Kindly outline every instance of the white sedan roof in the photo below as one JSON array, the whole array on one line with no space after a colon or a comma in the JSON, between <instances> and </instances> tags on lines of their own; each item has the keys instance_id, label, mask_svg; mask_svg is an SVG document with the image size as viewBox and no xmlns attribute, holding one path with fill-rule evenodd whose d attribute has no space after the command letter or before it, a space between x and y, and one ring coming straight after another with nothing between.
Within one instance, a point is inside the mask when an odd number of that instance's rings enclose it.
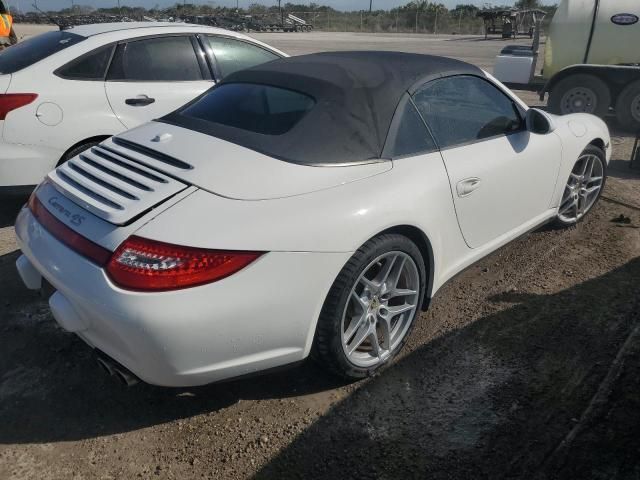
<instances>
[{"instance_id":1,"label":"white sedan roof","mask_svg":"<svg viewBox=\"0 0 640 480\"><path fill-rule=\"evenodd\" d=\"M204 25L175 22L153 22L128 22L91 24L75 26L64 31L96 40L92 42L81 42L85 48L95 48L96 43L100 44L115 41L120 41L144 36L195 32L205 34L230 36L239 39L245 40L264 47L282 56L289 56L283 52L269 45L241 33L221 28Z\"/></svg>"},{"instance_id":2,"label":"white sedan roof","mask_svg":"<svg viewBox=\"0 0 640 480\"><path fill-rule=\"evenodd\" d=\"M118 32L124 32L137 29L158 29L171 28L175 30L180 29L188 30L193 29L198 29L202 31L210 31L213 33L237 36L240 37L237 33L224 29L202 25L176 22L117 22L113 23L100 23L75 26L65 31L86 37L107 33Z\"/></svg>"}]
</instances>

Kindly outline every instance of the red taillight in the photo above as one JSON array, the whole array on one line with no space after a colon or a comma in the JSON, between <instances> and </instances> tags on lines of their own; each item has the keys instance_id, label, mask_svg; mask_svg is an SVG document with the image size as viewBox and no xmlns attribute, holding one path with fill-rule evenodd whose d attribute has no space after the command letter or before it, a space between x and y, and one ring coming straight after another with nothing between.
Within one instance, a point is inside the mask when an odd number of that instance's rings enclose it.
<instances>
[{"instance_id":1,"label":"red taillight","mask_svg":"<svg viewBox=\"0 0 640 480\"><path fill-rule=\"evenodd\" d=\"M145 291L156 291L180 289L217 281L241 270L259 257L263 253L257 252L222 251L179 246L133 236L125 241L114 253L107 267L108 274L116 284L126 289Z\"/></svg>"},{"instance_id":2,"label":"red taillight","mask_svg":"<svg viewBox=\"0 0 640 480\"><path fill-rule=\"evenodd\" d=\"M28 93L13 93L11 94L0 94L0 120L5 120L7 114L12 111L27 105L33 102L37 98L38 94Z\"/></svg>"},{"instance_id":3,"label":"red taillight","mask_svg":"<svg viewBox=\"0 0 640 480\"><path fill-rule=\"evenodd\" d=\"M111 255L110 251L92 242L74 231L52 215L42 204L34 192L29 199L28 206L34 216L38 221L48 232L62 243L100 266L104 266L108 261Z\"/></svg>"}]
</instances>

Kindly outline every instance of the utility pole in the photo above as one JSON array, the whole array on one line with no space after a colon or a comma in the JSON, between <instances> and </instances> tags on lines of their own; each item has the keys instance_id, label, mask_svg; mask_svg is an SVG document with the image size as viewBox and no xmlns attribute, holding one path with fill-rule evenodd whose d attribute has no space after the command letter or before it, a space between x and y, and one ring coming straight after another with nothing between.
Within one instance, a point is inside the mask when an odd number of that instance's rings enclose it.
<instances>
[{"instance_id":1,"label":"utility pole","mask_svg":"<svg viewBox=\"0 0 640 480\"><path fill-rule=\"evenodd\" d=\"M434 35L437 35L437 25L438 15L438 11L439 9L437 4L435 7L435 13L434 30Z\"/></svg>"},{"instance_id":2,"label":"utility pole","mask_svg":"<svg viewBox=\"0 0 640 480\"><path fill-rule=\"evenodd\" d=\"M373 12L372 11L372 4L373 0L370 0L370 4L369 13Z\"/></svg>"}]
</instances>

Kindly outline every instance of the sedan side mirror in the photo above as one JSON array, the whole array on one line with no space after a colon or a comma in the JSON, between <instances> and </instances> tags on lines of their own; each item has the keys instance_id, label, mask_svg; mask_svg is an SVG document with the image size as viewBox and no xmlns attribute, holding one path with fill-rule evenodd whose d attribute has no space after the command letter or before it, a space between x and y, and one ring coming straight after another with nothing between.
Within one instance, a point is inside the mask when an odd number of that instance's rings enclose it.
<instances>
[{"instance_id":1,"label":"sedan side mirror","mask_svg":"<svg viewBox=\"0 0 640 480\"><path fill-rule=\"evenodd\" d=\"M555 124L551 116L543 111L535 108L531 108L526 111L525 119L526 127L529 132L542 135L550 133L555 130Z\"/></svg>"}]
</instances>

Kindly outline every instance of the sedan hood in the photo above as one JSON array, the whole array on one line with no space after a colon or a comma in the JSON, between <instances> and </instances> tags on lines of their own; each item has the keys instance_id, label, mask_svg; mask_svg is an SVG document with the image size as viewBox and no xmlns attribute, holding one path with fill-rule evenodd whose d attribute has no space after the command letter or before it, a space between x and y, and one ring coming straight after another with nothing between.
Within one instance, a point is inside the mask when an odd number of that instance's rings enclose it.
<instances>
[{"instance_id":1,"label":"sedan hood","mask_svg":"<svg viewBox=\"0 0 640 480\"><path fill-rule=\"evenodd\" d=\"M173 172L179 179L208 191L227 198L242 200L263 200L281 198L309 193L362 179L389 170L392 162L377 162L364 164L335 166L313 166L299 165L279 160L235 144L217 138L180 127L158 122L152 122L119 135L115 141L122 140L154 150L186 163L189 167L179 173Z\"/></svg>"},{"instance_id":2,"label":"sedan hood","mask_svg":"<svg viewBox=\"0 0 640 480\"><path fill-rule=\"evenodd\" d=\"M157 122L152 122L112 138L72 159L49 174L50 181L69 198L95 215L114 224L123 225L144 214L169 198L193 186L228 199L247 201L259 201L289 197L323 190L376 175L392 169L392 162L386 161L344 166L305 166L281 161L235 144L179 127Z\"/></svg>"}]
</instances>

